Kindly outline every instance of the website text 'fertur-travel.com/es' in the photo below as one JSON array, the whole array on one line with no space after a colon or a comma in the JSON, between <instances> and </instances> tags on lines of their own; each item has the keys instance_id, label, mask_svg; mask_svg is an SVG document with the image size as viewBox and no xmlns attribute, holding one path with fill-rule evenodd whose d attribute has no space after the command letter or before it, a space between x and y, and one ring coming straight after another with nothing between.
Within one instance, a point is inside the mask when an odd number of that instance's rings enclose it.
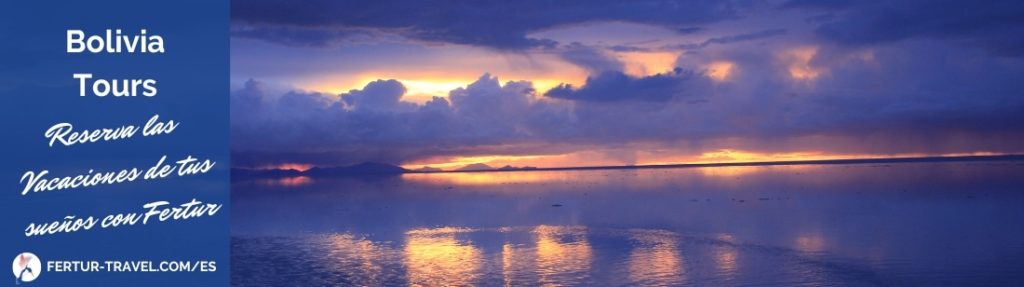
<instances>
[{"instance_id":1,"label":"website text 'fertur-travel.com/es'","mask_svg":"<svg viewBox=\"0 0 1024 287\"><path fill-rule=\"evenodd\" d=\"M45 272L116 272L120 273L131 272L213 272L217 271L217 262L210 260L168 260L160 261L138 260L105 260L103 261L91 260L82 261L78 260L52 260L46 261L45 268Z\"/></svg>"}]
</instances>

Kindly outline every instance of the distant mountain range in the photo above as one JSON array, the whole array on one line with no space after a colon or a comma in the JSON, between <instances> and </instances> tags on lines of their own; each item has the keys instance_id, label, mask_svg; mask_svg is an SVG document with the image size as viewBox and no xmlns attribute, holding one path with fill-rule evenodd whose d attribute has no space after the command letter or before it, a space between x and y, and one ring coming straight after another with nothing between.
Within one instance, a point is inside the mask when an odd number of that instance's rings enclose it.
<instances>
[{"instance_id":1,"label":"distant mountain range","mask_svg":"<svg viewBox=\"0 0 1024 287\"><path fill-rule=\"evenodd\" d=\"M813 164L852 164L885 163L936 162L1002 161L1011 160L1024 160L1024 155L993 155L989 156L922 157L908 158L845 159L794 161L745 162L648 165L614 166L567 167L541 168L528 166L520 167L506 166L497 168L481 163L470 164L451 171L445 171L438 168L426 167L414 170L409 170L392 164L367 162L349 166L323 167L316 167L303 171L292 169L257 169L231 168L232 178L273 178L303 176L318 177L347 176L392 176L407 173L467 172L489 172L539 170L580 170L615 169L670 168L732 166L763 166Z\"/></svg>"},{"instance_id":2,"label":"distant mountain range","mask_svg":"<svg viewBox=\"0 0 1024 287\"><path fill-rule=\"evenodd\" d=\"M515 167L508 165L505 166L500 168L495 169L497 170L504 171L528 170L536 170L539 168L531 166Z\"/></svg>"},{"instance_id":3,"label":"distant mountain range","mask_svg":"<svg viewBox=\"0 0 1024 287\"><path fill-rule=\"evenodd\" d=\"M350 166L330 167L320 168L322 167L314 167L304 172L304 174L312 176L323 176L346 175L356 174L359 175L369 175L378 174L382 175L387 174L400 174L409 171L401 167L389 164L381 163L366 162Z\"/></svg>"},{"instance_id":4,"label":"distant mountain range","mask_svg":"<svg viewBox=\"0 0 1024 287\"><path fill-rule=\"evenodd\" d=\"M470 164L457 169L455 170L458 171L481 171L494 170L494 168L488 165L481 163L473 163L475 164Z\"/></svg>"},{"instance_id":5,"label":"distant mountain range","mask_svg":"<svg viewBox=\"0 0 1024 287\"><path fill-rule=\"evenodd\" d=\"M316 167L303 171L292 169L257 169L231 168L232 177L245 178L272 178L301 176L320 177L349 176L381 176L398 175L411 171L399 166L383 163L366 162L349 166L321 167Z\"/></svg>"}]
</instances>

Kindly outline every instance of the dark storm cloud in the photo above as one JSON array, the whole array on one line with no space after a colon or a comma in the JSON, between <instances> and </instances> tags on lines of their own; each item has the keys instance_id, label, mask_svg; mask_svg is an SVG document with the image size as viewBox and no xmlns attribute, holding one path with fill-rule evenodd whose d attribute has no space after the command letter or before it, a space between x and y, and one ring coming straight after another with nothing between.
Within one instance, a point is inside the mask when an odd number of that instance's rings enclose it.
<instances>
[{"instance_id":1,"label":"dark storm cloud","mask_svg":"<svg viewBox=\"0 0 1024 287\"><path fill-rule=\"evenodd\" d=\"M682 27L684 28L679 28L675 30L677 32L681 34L693 34L699 32L706 30L705 29L701 27Z\"/></svg>"},{"instance_id":2,"label":"dark storm cloud","mask_svg":"<svg viewBox=\"0 0 1024 287\"><path fill-rule=\"evenodd\" d=\"M463 44L510 50L538 47L551 47L556 44L552 40L528 38L526 34L539 30L578 23L602 21L623 21L663 26L685 32L693 32L692 25L717 21L734 17L737 9L731 1L694 1L646 0L642 1L582 0L555 1L545 0L511 1L493 0L458 3L442 1L390 0L380 1L341 1L317 0L298 3L282 0L232 1L232 18L235 36L258 38L281 43L303 45L317 45L331 41L327 37L345 37L347 31L355 29L384 31L423 41Z\"/></svg>"},{"instance_id":3,"label":"dark storm cloud","mask_svg":"<svg viewBox=\"0 0 1024 287\"><path fill-rule=\"evenodd\" d=\"M787 33L787 29L768 29L755 32L742 34L711 38L699 43L679 45L677 48L683 49L701 49L714 44L727 44L755 40L777 36L783 35Z\"/></svg>"},{"instance_id":4,"label":"dark storm cloud","mask_svg":"<svg viewBox=\"0 0 1024 287\"><path fill-rule=\"evenodd\" d=\"M399 82L395 80L377 80L368 84L361 90L353 90L347 93L341 94L342 101L348 106L361 111L390 111L400 109L405 103L400 102L400 98L406 93L406 88Z\"/></svg>"},{"instance_id":5,"label":"dark storm cloud","mask_svg":"<svg viewBox=\"0 0 1024 287\"><path fill-rule=\"evenodd\" d=\"M671 45L655 48L643 47L639 47L631 45L613 45L606 48L612 51L621 52L642 52L661 51L684 50L697 50L706 48L713 45L730 44L763 39L784 35L788 33L788 29L766 29L748 33L731 35L709 38L701 42Z\"/></svg>"},{"instance_id":6,"label":"dark storm cloud","mask_svg":"<svg viewBox=\"0 0 1024 287\"><path fill-rule=\"evenodd\" d=\"M819 36L839 44L857 46L887 43L914 38L937 38L963 42L967 44L981 46L998 55L1019 57L1024 55L1024 13L1024 2L1018 1L932 1L916 0L911 1L794 1L787 3L782 7L833 11L837 13L834 21L825 23L815 31Z\"/></svg>"},{"instance_id":7,"label":"dark storm cloud","mask_svg":"<svg viewBox=\"0 0 1024 287\"><path fill-rule=\"evenodd\" d=\"M306 47L326 47L344 40L359 37L373 37L374 35L370 31L358 29L338 29L307 27L302 27L282 25L234 25L231 29L231 35L238 37L259 39L270 42L289 46Z\"/></svg>"},{"instance_id":8,"label":"dark storm cloud","mask_svg":"<svg viewBox=\"0 0 1024 287\"><path fill-rule=\"evenodd\" d=\"M544 96L563 99L585 101L666 101L677 99L695 99L705 95L710 86L710 81L707 77L693 72L676 69L675 71L643 77L632 77L620 71L607 71L587 78L585 84L579 88L575 88L567 84L560 85L546 92Z\"/></svg>"},{"instance_id":9,"label":"dark storm cloud","mask_svg":"<svg viewBox=\"0 0 1024 287\"><path fill-rule=\"evenodd\" d=\"M591 74L598 74L607 71L619 71L623 70L623 64L612 56L599 49L583 45L579 43L573 43L565 47L559 56L568 62L585 69Z\"/></svg>"},{"instance_id":10,"label":"dark storm cloud","mask_svg":"<svg viewBox=\"0 0 1024 287\"><path fill-rule=\"evenodd\" d=\"M448 98L436 97L421 106L397 100L406 91L399 82L392 80L375 81L363 88L338 95L293 91L280 96L266 94L266 88L256 81L250 81L242 88L232 93L232 138L237 164L248 165L285 161L301 161L325 164L370 161L402 162L409 159L441 154L455 154L468 152L477 147L516 144L528 139L543 138L562 131L560 127L572 122L565 107L530 100L535 91L529 82L508 82L501 86L495 77L484 75L480 79L464 88L453 90Z\"/></svg>"},{"instance_id":11,"label":"dark storm cloud","mask_svg":"<svg viewBox=\"0 0 1024 287\"><path fill-rule=\"evenodd\" d=\"M822 9L827 10L848 8L856 5L866 3L871 1L843 0L792 0L784 3L779 7L786 8L801 8Z\"/></svg>"}]
</instances>

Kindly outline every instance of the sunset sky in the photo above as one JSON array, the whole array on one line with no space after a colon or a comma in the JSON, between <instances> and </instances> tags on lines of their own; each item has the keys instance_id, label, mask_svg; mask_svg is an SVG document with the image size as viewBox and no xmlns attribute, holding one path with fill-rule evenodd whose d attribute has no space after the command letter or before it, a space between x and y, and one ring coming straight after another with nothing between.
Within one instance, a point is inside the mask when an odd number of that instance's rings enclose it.
<instances>
[{"instance_id":1,"label":"sunset sky","mask_svg":"<svg viewBox=\"0 0 1024 287\"><path fill-rule=\"evenodd\" d=\"M1019 153L1024 150L1024 5L1019 2L871 1L432 1L312 1L300 4L282 0L232 1L232 150L234 164L244 167L342 165L370 161L400 164L408 168L428 166L450 169L473 163L542 167L909 156Z\"/></svg>"}]
</instances>

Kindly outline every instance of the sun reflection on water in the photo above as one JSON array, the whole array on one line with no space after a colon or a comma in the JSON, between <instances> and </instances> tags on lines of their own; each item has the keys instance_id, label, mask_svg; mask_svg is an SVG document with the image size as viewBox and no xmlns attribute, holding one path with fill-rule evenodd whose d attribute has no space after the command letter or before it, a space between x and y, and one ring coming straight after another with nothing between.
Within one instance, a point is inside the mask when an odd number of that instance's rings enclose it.
<instances>
[{"instance_id":1,"label":"sun reflection on water","mask_svg":"<svg viewBox=\"0 0 1024 287\"><path fill-rule=\"evenodd\" d=\"M713 248L713 256L718 268L719 274L726 278L733 278L738 273L739 265L739 253L737 249L734 245L736 242L735 238L729 234L719 234L716 239L725 243L726 244L719 244Z\"/></svg>"},{"instance_id":2,"label":"sun reflection on water","mask_svg":"<svg viewBox=\"0 0 1024 287\"><path fill-rule=\"evenodd\" d=\"M296 176L292 177L285 177L281 178L265 179L257 180L256 183L261 185L270 186L275 186L294 187L308 185L313 183L313 178L305 176Z\"/></svg>"},{"instance_id":3,"label":"sun reflection on water","mask_svg":"<svg viewBox=\"0 0 1024 287\"><path fill-rule=\"evenodd\" d=\"M516 260L514 253L514 248L510 243L505 243L502 247L502 270L503 286L513 286L514 278L511 274L514 272L514 268Z\"/></svg>"},{"instance_id":4,"label":"sun reflection on water","mask_svg":"<svg viewBox=\"0 0 1024 287\"><path fill-rule=\"evenodd\" d=\"M542 225L536 227L533 232L537 235L536 248L537 271L540 285L547 286L555 286L572 282L584 282L589 273L592 257L592 249L586 238L587 228L576 226L548 226Z\"/></svg>"},{"instance_id":5,"label":"sun reflection on water","mask_svg":"<svg viewBox=\"0 0 1024 287\"><path fill-rule=\"evenodd\" d=\"M464 230L456 229L428 230L411 231L406 234L406 245L404 251L409 285L420 286L464 286L475 285L480 273L482 261L482 252L470 242L457 239L456 234Z\"/></svg>"},{"instance_id":6,"label":"sun reflection on water","mask_svg":"<svg viewBox=\"0 0 1024 287\"><path fill-rule=\"evenodd\" d=\"M825 250L826 245L824 237L820 234L816 233L805 233L797 236L796 241L796 246L800 251L809 252L819 252Z\"/></svg>"},{"instance_id":7,"label":"sun reflection on water","mask_svg":"<svg viewBox=\"0 0 1024 287\"><path fill-rule=\"evenodd\" d=\"M638 285L649 286L671 286L680 285L685 279L685 267L677 246L677 237L675 233L657 230L630 230L630 239L636 242L638 248L633 248L629 256L628 267L630 280Z\"/></svg>"},{"instance_id":8,"label":"sun reflection on water","mask_svg":"<svg viewBox=\"0 0 1024 287\"><path fill-rule=\"evenodd\" d=\"M621 229L597 228L575 225L539 225L493 228L443 227L409 229L393 241L372 239L347 233L314 236L291 253L313 254L313 257L303 257L301 265L307 267L294 272L316 272L323 274L312 285L343 282L347 285L471 286L579 286L596 285L677 286L701 282L708 283L707 278L715 278L713 285L729 285L759 267L757 257L778 252L759 253L750 249L733 234L725 233L695 236L698 240L690 241L674 231L659 229ZM821 252L827 247L821 233L796 233L791 239L799 252ZM817 266L796 264L785 268L794 273L782 274L800 280L823 281L829 278L818 276L821 271ZM741 259L753 263L741 272ZM306 246L326 249L321 251L302 249Z\"/></svg>"},{"instance_id":9,"label":"sun reflection on water","mask_svg":"<svg viewBox=\"0 0 1024 287\"><path fill-rule=\"evenodd\" d=\"M536 286L544 284L638 286L676 286L681 285L732 286L771 282L775 285L884 285L918 281L887 277L898 272L920 274L929 282L963 277L962 283L1014 276L1012 265L998 265L999 255L1017 250L1013 242L994 242L992 238L1008 240L1001 225L972 227L967 233L947 230L953 207L980 222L1001 222L1017 210L1020 162L1001 162L820 165L553 172L572 177L564 183L471 187L398 182L395 178L364 180L317 178L311 187L298 189L245 185L232 201L251 210L232 217L234 231L243 235L232 238L232 279L241 286L372 286L431 285ZM754 170L737 177L710 176L702 171L721 173ZM995 262L967 272L964 263ZM864 236L863 230L883 230L883 237ZM451 179L451 175L423 174L419 176ZM949 249L952 240L969 250ZM914 232L927 229L943 231L934 235ZM462 173L487 176L504 173ZM922 226L909 231L899 226ZM602 184L579 184L603 180Z\"/></svg>"},{"instance_id":10,"label":"sun reflection on water","mask_svg":"<svg viewBox=\"0 0 1024 287\"><path fill-rule=\"evenodd\" d=\"M764 169L764 167L758 166L721 166L717 167L702 167L698 169L703 176L712 177L736 177L757 172Z\"/></svg>"},{"instance_id":11,"label":"sun reflection on water","mask_svg":"<svg viewBox=\"0 0 1024 287\"><path fill-rule=\"evenodd\" d=\"M491 185L502 184L524 184L573 181L578 179L571 174L563 172L533 171L507 171L505 172L455 172L433 173L408 173L401 175L402 179L422 183L437 185L466 186Z\"/></svg>"},{"instance_id":12,"label":"sun reflection on water","mask_svg":"<svg viewBox=\"0 0 1024 287\"><path fill-rule=\"evenodd\" d=\"M369 240L358 238L350 234L336 234L326 237L327 243L330 247L328 253L334 263L339 264L338 268L345 268L349 272L357 273L360 277L364 278L364 282L371 283L380 282L380 278L382 273L381 261L385 261L386 249Z\"/></svg>"}]
</instances>

